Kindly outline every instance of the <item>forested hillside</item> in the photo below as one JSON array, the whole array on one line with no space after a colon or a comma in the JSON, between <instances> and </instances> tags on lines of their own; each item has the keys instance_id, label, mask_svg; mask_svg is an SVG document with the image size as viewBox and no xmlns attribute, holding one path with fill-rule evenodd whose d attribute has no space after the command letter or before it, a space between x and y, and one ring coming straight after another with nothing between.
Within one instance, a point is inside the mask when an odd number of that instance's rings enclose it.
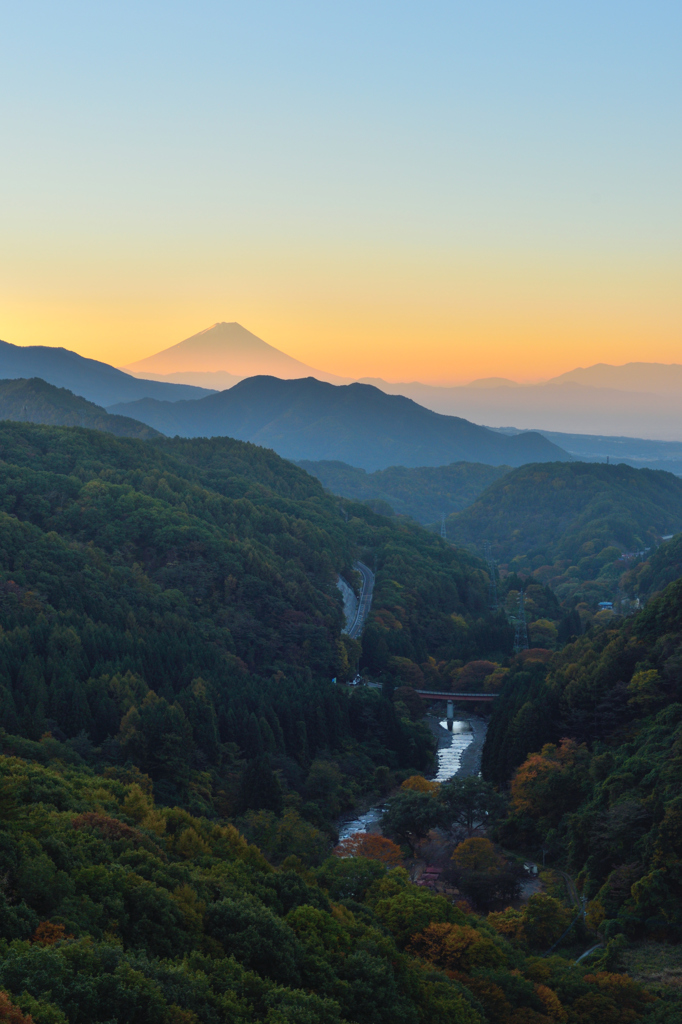
<instances>
[{"instance_id":1,"label":"forested hillside","mask_svg":"<svg viewBox=\"0 0 682 1024\"><path fill-rule=\"evenodd\" d=\"M572 615L576 623L565 635L578 632L599 613L599 602L619 599L626 594L619 582L630 566L661 542L661 537L682 531L682 479L667 472L635 469L625 466L574 462L523 466L492 484L471 506L447 520L448 538L481 554L487 541L498 564L503 581L501 590L504 597L511 584L503 579L507 573L515 573L508 611L512 611L522 584L549 587L561 606L560 618Z\"/></svg>"},{"instance_id":2,"label":"forested hillside","mask_svg":"<svg viewBox=\"0 0 682 1024\"><path fill-rule=\"evenodd\" d=\"M548 682L542 660L509 659L513 633L505 616L488 610L488 579L479 561L410 522L379 516L365 505L328 495L314 478L267 450L229 439L137 441L90 430L4 423L0 432L0 1015L14 1024L247 1024L425 1024L434 1019L450 1024L589 1024L645 1020L672 1023L675 1009L616 972L610 952L591 972L549 952L573 914L550 896L536 895L523 910L484 917L412 883L393 857L330 856L334 818L364 795L378 797L432 762L432 737L399 699L394 703L376 690L332 685L355 672L358 659L391 689L457 679L470 668L497 671L503 690L492 726L506 761L485 769L501 781L539 744L556 738L553 714L557 707L577 739L556 756L562 764L592 758L594 785L609 779L608 800L632 786L658 785L629 767L581 748L582 730L591 742L593 667L597 663L630 665L645 651L645 673L612 669L644 709L664 707L646 740L654 768L677 663L673 626L680 609L666 596L615 634L587 636L555 657ZM552 790L549 829L523 769L513 792L513 814L498 827L506 846L571 842L571 857L581 856L566 810L566 792L594 800L578 772ZM337 573L355 583L352 562L359 557L376 571L375 600L361 645L343 635ZM676 847L674 812L667 817L664 769L658 801L626 814L628 830L666 820L664 855ZM638 723L615 684L600 697L597 718L613 706L618 730L605 743L633 742ZM584 867L585 888L623 928L646 929L638 917L631 926L600 890L604 867ZM586 665L587 681L564 708L557 693L572 674L571 657ZM657 845L641 854L642 876L661 869ZM653 880L645 893L653 906L655 883L674 896L676 882ZM577 941L591 941L580 923Z\"/></svg>"},{"instance_id":3,"label":"forested hillside","mask_svg":"<svg viewBox=\"0 0 682 1024\"><path fill-rule=\"evenodd\" d=\"M300 461L299 465L320 480L325 488L336 494L367 503L378 511L407 515L425 525L439 521L442 514L448 515L469 506L486 487L509 471L509 467L467 462L457 462L446 466L411 468L395 466L369 473L362 469L338 461Z\"/></svg>"},{"instance_id":4,"label":"forested hillside","mask_svg":"<svg viewBox=\"0 0 682 1024\"><path fill-rule=\"evenodd\" d=\"M616 548L619 552L641 550L664 535L682 530L682 479L663 471L637 470L627 466L572 462L522 466L491 485L472 506L448 520L448 534L455 542L481 548L485 539L490 542L494 556L503 563L509 562L517 569L533 570L563 561L580 566L584 559L597 559L607 549Z\"/></svg>"},{"instance_id":5,"label":"forested hillside","mask_svg":"<svg viewBox=\"0 0 682 1024\"><path fill-rule=\"evenodd\" d=\"M597 627L553 657L548 666L528 660L512 666L494 709L484 751L484 777L504 785L511 779L512 813L497 835L505 844L548 854L552 860L576 876L582 892L597 903L607 938L624 931L630 938L655 938L678 942L682 936L682 847L680 782L682 738L682 580L678 579L637 615L623 620L617 628Z\"/></svg>"},{"instance_id":6,"label":"forested hillside","mask_svg":"<svg viewBox=\"0 0 682 1024\"><path fill-rule=\"evenodd\" d=\"M125 416L111 415L103 408L76 395L66 388L58 388L37 377L30 379L0 380L0 419L64 426L73 425L106 431L118 436L146 439L159 436L159 432L143 423Z\"/></svg>"},{"instance_id":7,"label":"forested hillside","mask_svg":"<svg viewBox=\"0 0 682 1024\"><path fill-rule=\"evenodd\" d=\"M284 794L317 824L373 783L374 768L426 767L433 742L422 726L399 720L392 705L375 691L345 692L331 683L355 673L360 646L342 635L342 610L335 580L359 554L378 570L374 614L380 636L372 656L389 680L430 655L467 658L509 641L486 610L485 577L474 561L414 525L394 524L361 505L342 507L312 477L268 451L228 439L139 442L92 431L4 423L0 429L0 567L0 723L8 735L38 741L49 732L65 754L95 765L132 763L152 778L158 800L182 803L211 816L264 805L280 811Z\"/></svg>"},{"instance_id":8,"label":"forested hillside","mask_svg":"<svg viewBox=\"0 0 682 1024\"><path fill-rule=\"evenodd\" d=\"M624 574L620 582L622 587L629 597L642 603L664 590L667 585L682 576L682 534L678 534L658 547Z\"/></svg>"},{"instance_id":9,"label":"forested hillside","mask_svg":"<svg viewBox=\"0 0 682 1024\"><path fill-rule=\"evenodd\" d=\"M231 826L153 804L148 777L112 768L101 775L52 760L47 767L15 757L1 758L0 866L2 870L0 972L0 1019L17 1024L160 1024L400 1024L545 1024L568 1020L571 1024L674 1019L647 1015L658 1004L638 984L608 971L591 972L556 956L540 957L569 916L556 901L541 896L524 916L518 938L506 939L499 933L508 923L487 921L408 881L407 872L373 859L331 857L317 867L293 855L277 870Z\"/></svg>"}]
</instances>

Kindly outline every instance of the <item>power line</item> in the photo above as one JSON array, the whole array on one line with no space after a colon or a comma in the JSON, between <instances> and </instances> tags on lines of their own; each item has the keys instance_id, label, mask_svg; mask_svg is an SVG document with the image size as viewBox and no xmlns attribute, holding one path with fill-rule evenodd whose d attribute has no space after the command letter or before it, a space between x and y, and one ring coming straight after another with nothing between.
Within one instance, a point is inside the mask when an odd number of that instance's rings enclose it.
<instances>
[{"instance_id":1,"label":"power line","mask_svg":"<svg viewBox=\"0 0 682 1024\"><path fill-rule=\"evenodd\" d=\"M446 539L445 515L444 511L441 515L441 523L440 534L441 538Z\"/></svg>"}]
</instances>

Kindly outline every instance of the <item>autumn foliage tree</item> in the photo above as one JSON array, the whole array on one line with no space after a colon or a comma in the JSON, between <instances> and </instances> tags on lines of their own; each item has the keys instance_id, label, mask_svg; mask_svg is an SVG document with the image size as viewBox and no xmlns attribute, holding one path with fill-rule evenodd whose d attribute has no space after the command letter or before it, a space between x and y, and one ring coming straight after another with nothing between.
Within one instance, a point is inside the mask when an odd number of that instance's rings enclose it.
<instances>
[{"instance_id":1,"label":"autumn foliage tree","mask_svg":"<svg viewBox=\"0 0 682 1024\"><path fill-rule=\"evenodd\" d=\"M579 805L588 781L589 752L584 744L579 745L572 739L563 739L559 745L545 744L539 753L531 754L515 773L511 783L512 807L514 812L538 819L544 819L550 826L558 823L563 814L571 811Z\"/></svg>"},{"instance_id":2,"label":"autumn foliage tree","mask_svg":"<svg viewBox=\"0 0 682 1024\"><path fill-rule=\"evenodd\" d=\"M360 857L378 861L391 867L399 866L402 862L402 854L399 846L382 835L370 833L357 833L341 841L334 849L334 854L342 858L353 857Z\"/></svg>"},{"instance_id":3,"label":"autumn foliage tree","mask_svg":"<svg viewBox=\"0 0 682 1024\"><path fill-rule=\"evenodd\" d=\"M12 1004L7 993L0 990L0 1022L7 1022L7 1024L34 1024L33 1016L28 1015L24 1015L19 1008Z\"/></svg>"},{"instance_id":4,"label":"autumn foliage tree","mask_svg":"<svg viewBox=\"0 0 682 1024\"><path fill-rule=\"evenodd\" d=\"M423 775L413 775L403 781L400 787L401 790L405 790L418 792L435 794L439 792L440 787L439 783L433 780L427 780Z\"/></svg>"},{"instance_id":5,"label":"autumn foliage tree","mask_svg":"<svg viewBox=\"0 0 682 1024\"><path fill-rule=\"evenodd\" d=\"M73 935L67 935L63 924L56 924L49 921L43 921L38 926L33 936L33 941L39 945L50 946L66 938L73 938Z\"/></svg>"},{"instance_id":6,"label":"autumn foliage tree","mask_svg":"<svg viewBox=\"0 0 682 1024\"><path fill-rule=\"evenodd\" d=\"M504 869L505 861L495 850L493 843L485 838L473 837L465 840L458 845L453 852L452 859L456 866L462 870L493 874Z\"/></svg>"},{"instance_id":7,"label":"autumn foliage tree","mask_svg":"<svg viewBox=\"0 0 682 1024\"><path fill-rule=\"evenodd\" d=\"M431 924L422 932L413 936L407 951L439 967L453 971L469 971L479 968L498 968L504 964L504 957L491 939L469 925L445 922Z\"/></svg>"},{"instance_id":8,"label":"autumn foliage tree","mask_svg":"<svg viewBox=\"0 0 682 1024\"><path fill-rule=\"evenodd\" d=\"M641 1015L648 1003L654 1002L654 997L631 978L626 975L609 972L599 972L593 975L587 974L584 980L596 985L600 993L617 1002L620 1008L622 1021L635 1020Z\"/></svg>"}]
</instances>

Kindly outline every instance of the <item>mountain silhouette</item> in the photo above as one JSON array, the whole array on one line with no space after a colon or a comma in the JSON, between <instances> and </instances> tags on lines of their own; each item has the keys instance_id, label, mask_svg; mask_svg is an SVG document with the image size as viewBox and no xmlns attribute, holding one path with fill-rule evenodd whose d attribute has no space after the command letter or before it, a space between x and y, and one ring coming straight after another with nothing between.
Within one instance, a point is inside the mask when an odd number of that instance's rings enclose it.
<instances>
[{"instance_id":1,"label":"mountain silhouette","mask_svg":"<svg viewBox=\"0 0 682 1024\"><path fill-rule=\"evenodd\" d=\"M319 371L280 351L259 338L236 322L229 323L221 322L156 354L131 364L123 369L136 374L148 372L165 378L172 375L176 381L179 374L201 374L203 380L207 380L207 374L226 372L242 379L256 375L271 375L286 379L298 378L310 376L333 383L347 383L348 379Z\"/></svg>"},{"instance_id":2,"label":"mountain silhouette","mask_svg":"<svg viewBox=\"0 0 682 1024\"><path fill-rule=\"evenodd\" d=\"M74 394L70 390L56 387L39 378L0 380L0 420L9 420L59 426L78 426L105 431L121 437L133 437L145 440L159 435L158 431L140 421L119 415L108 414L105 409Z\"/></svg>"},{"instance_id":3,"label":"mountain silhouette","mask_svg":"<svg viewBox=\"0 0 682 1024\"><path fill-rule=\"evenodd\" d=\"M0 379L22 379L39 378L58 387L67 388L91 401L103 406L139 399L147 396L174 401L185 398L196 398L210 393L209 389L192 387L185 384L171 384L163 382L140 380L106 363L83 357L65 348L44 346L19 346L0 340Z\"/></svg>"},{"instance_id":4,"label":"mountain silhouette","mask_svg":"<svg viewBox=\"0 0 682 1024\"><path fill-rule=\"evenodd\" d=\"M631 362L620 365L600 363L584 368L577 368L551 379L548 384L564 383L569 382L591 387L612 389L630 392L682 395L682 365L640 362Z\"/></svg>"},{"instance_id":5,"label":"mountain silhouette","mask_svg":"<svg viewBox=\"0 0 682 1024\"><path fill-rule=\"evenodd\" d=\"M116 405L108 410L136 418L171 436L229 436L274 449L279 455L296 460L339 460L371 471L392 466L441 466L457 461L479 462L494 465L518 466L530 462L569 460L571 456L536 432L507 436L460 418L437 414L402 396L388 395L373 386L355 383L338 387L312 378L284 380L265 375L244 379L229 390L194 401L162 402L150 399Z\"/></svg>"},{"instance_id":6,"label":"mountain silhouette","mask_svg":"<svg viewBox=\"0 0 682 1024\"><path fill-rule=\"evenodd\" d=\"M390 382L380 378L360 377L359 383L374 385L386 393L403 395L435 412L457 416L495 427L516 426L528 430L576 432L682 440L682 420L679 413L679 401L682 394L682 364L631 363L620 366L604 364L574 369L548 381L530 385L499 377L482 378L457 386L429 385L416 381ZM273 375L287 380L310 376L335 384L350 384L358 378L343 378L312 368L270 345L237 323L219 323L161 352L123 368L131 373L167 382L191 384L221 392L241 379L257 375Z\"/></svg>"}]
</instances>

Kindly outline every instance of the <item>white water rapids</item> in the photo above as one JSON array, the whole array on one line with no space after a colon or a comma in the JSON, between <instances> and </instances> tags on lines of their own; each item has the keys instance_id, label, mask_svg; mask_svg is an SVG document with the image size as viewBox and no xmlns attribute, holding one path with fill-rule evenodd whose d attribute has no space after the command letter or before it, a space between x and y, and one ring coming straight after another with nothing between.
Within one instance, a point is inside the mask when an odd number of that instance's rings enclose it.
<instances>
[{"instance_id":1,"label":"white water rapids","mask_svg":"<svg viewBox=\"0 0 682 1024\"><path fill-rule=\"evenodd\" d=\"M460 767L463 752L473 741L474 735L471 725L467 720L454 721L452 732L447 730L447 719L438 722L445 736L439 738L439 747L437 753L437 769L434 780L444 782L456 775ZM339 841L348 838L354 834L375 831L384 809L383 805L375 805L362 814L348 821L339 822ZM446 743L449 737L450 743Z\"/></svg>"}]
</instances>

